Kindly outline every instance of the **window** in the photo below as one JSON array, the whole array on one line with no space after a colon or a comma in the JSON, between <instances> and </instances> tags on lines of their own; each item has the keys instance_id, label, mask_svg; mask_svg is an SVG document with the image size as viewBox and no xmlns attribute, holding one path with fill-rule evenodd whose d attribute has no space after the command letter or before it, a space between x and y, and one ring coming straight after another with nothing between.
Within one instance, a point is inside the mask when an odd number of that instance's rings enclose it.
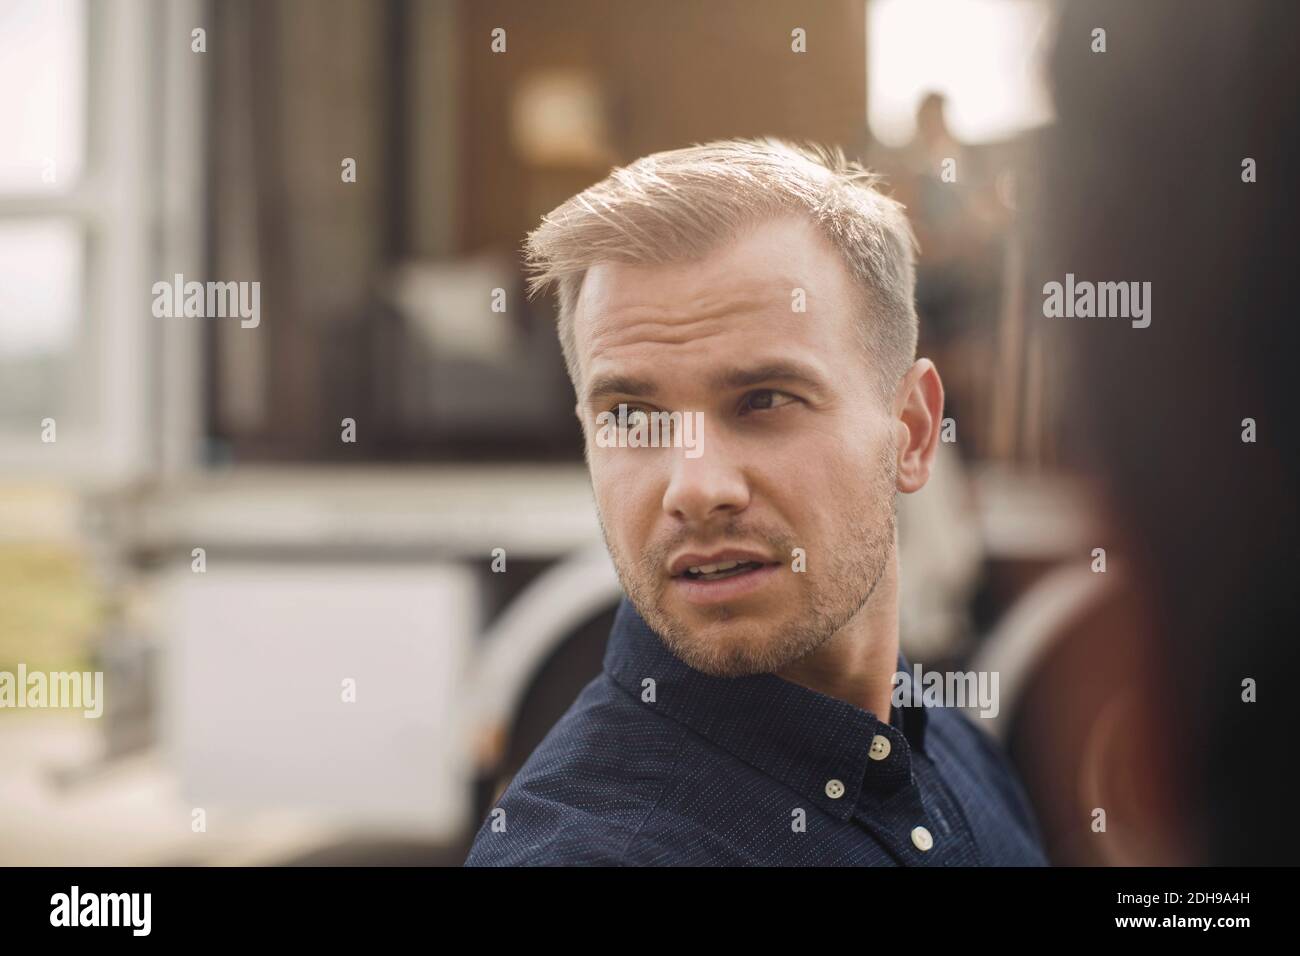
<instances>
[{"instance_id":1,"label":"window","mask_svg":"<svg viewBox=\"0 0 1300 956\"><path fill-rule=\"evenodd\" d=\"M82 0L10 0L0 7L0 90L0 126L5 136L5 148L0 154L0 340L0 430L39 439L39 424L45 416L66 421L74 412L79 346L85 331L82 320L86 233L84 218L76 212L84 167L86 122L86 11Z\"/></svg>"},{"instance_id":2,"label":"window","mask_svg":"<svg viewBox=\"0 0 1300 956\"><path fill-rule=\"evenodd\" d=\"M185 330L160 326L151 316L149 288L167 270L199 272L202 203L197 181L203 58L190 50L190 29L204 21L200 0L5 0L0 7L0 114L5 146L0 151L0 462L7 475L117 480L137 475L167 458L168 447L183 439L181 425L195 418L201 387L186 356ZM55 420L54 442L45 442L47 418Z\"/></svg>"}]
</instances>

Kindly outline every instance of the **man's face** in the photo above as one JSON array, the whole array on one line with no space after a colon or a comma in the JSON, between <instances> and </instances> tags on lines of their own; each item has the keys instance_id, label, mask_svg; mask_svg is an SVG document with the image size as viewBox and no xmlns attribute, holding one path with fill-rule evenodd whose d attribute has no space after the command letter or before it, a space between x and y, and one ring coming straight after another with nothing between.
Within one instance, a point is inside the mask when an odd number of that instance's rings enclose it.
<instances>
[{"instance_id":1,"label":"man's face","mask_svg":"<svg viewBox=\"0 0 1300 956\"><path fill-rule=\"evenodd\" d=\"M876 392L878 369L868 367L859 339L860 306L850 274L833 246L801 217L767 221L698 261L666 265L602 263L588 270L573 317L581 379L578 407L601 527L624 589L642 616L680 658L700 671L725 676L777 671L819 647L861 611L893 554L896 455L893 417ZM616 447L598 437L597 415L622 404L630 411L703 413L701 452L679 447ZM725 566L700 575L684 566ZM795 310L801 289L806 311Z\"/></svg>"}]
</instances>

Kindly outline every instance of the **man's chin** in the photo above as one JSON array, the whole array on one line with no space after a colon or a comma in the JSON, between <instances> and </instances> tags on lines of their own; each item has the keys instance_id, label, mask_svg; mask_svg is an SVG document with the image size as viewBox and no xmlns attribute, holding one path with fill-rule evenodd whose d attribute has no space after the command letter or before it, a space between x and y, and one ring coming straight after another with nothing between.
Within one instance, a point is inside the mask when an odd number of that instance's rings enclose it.
<instances>
[{"instance_id":1,"label":"man's chin","mask_svg":"<svg viewBox=\"0 0 1300 956\"><path fill-rule=\"evenodd\" d=\"M792 649L784 646L786 629L769 617L752 612L734 611L719 612L716 607L707 615L694 610L686 615L670 614L663 617L665 626L656 629L670 650L681 660L696 670L719 677L735 677L775 671L787 663L786 657Z\"/></svg>"},{"instance_id":2,"label":"man's chin","mask_svg":"<svg viewBox=\"0 0 1300 956\"><path fill-rule=\"evenodd\" d=\"M675 634L688 635L695 640L716 644L720 642L751 642L765 639L771 631L779 629L778 610L761 602L748 601L703 607L670 600L656 609L660 618L669 622Z\"/></svg>"}]
</instances>

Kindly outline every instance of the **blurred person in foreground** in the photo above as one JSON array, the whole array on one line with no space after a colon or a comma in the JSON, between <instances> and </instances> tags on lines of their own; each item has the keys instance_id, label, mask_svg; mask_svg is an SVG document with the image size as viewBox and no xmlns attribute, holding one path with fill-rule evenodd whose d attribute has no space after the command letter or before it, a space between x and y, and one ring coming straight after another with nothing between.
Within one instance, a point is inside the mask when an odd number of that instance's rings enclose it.
<instances>
[{"instance_id":1,"label":"blurred person in foreground","mask_svg":"<svg viewBox=\"0 0 1300 956\"><path fill-rule=\"evenodd\" d=\"M923 706L920 691L904 697L910 667L900 652L895 497L924 487L936 453L944 391L933 363L917 358L913 236L900 206L877 190L873 176L839 154L767 140L718 142L649 156L612 174L547 215L526 245L536 288L558 288L560 340L575 390L598 516L624 591L600 675L589 683L520 770L480 829L468 865L1042 865L1036 823L1008 763L982 731L952 708Z\"/></svg>"},{"instance_id":2,"label":"blurred person in foreground","mask_svg":"<svg viewBox=\"0 0 1300 956\"><path fill-rule=\"evenodd\" d=\"M1150 326L1094 319L1045 320L1068 375L1061 445L1096 479L1101 516L1096 545L1124 557L1107 571L1112 596L1077 620L1039 666L1012 740L1054 861L1114 864L1297 864L1300 848L1290 821L1296 789L1285 768L1294 747L1292 697L1298 677L1296 499L1300 478L1293 353L1281 345L1295 321L1296 231L1300 216L1298 113L1300 6L1273 2L1209 4L1103 2L1065 5L1051 67L1059 120L1045 141L1040 240L1050 252L1031 288L1073 273L1083 280L1151 281ZM1093 53L1093 29L1107 30L1107 52Z\"/></svg>"}]
</instances>

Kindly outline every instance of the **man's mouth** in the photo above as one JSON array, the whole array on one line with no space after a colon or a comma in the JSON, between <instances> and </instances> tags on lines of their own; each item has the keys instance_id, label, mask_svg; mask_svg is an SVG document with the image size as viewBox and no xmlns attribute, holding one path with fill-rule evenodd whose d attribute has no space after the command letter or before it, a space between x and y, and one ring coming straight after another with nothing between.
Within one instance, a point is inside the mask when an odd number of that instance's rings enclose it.
<instances>
[{"instance_id":1,"label":"man's mouth","mask_svg":"<svg viewBox=\"0 0 1300 956\"><path fill-rule=\"evenodd\" d=\"M688 577L692 580L716 579L731 575L742 574L773 563L769 555L760 550L742 547L732 547L710 551L685 552L678 555L667 569L671 577L678 578Z\"/></svg>"},{"instance_id":2,"label":"man's mouth","mask_svg":"<svg viewBox=\"0 0 1300 956\"><path fill-rule=\"evenodd\" d=\"M681 577L695 581L715 581L737 576L762 568L765 564L755 561L733 561L689 567L682 573Z\"/></svg>"},{"instance_id":3,"label":"man's mouth","mask_svg":"<svg viewBox=\"0 0 1300 956\"><path fill-rule=\"evenodd\" d=\"M732 549L711 554L683 554L672 562L670 573L677 594L688 603L703 606L734 602L754 593L776 579L780 564L769 560L762 552L745 549Z\"/></svg>"}]
</instances>

